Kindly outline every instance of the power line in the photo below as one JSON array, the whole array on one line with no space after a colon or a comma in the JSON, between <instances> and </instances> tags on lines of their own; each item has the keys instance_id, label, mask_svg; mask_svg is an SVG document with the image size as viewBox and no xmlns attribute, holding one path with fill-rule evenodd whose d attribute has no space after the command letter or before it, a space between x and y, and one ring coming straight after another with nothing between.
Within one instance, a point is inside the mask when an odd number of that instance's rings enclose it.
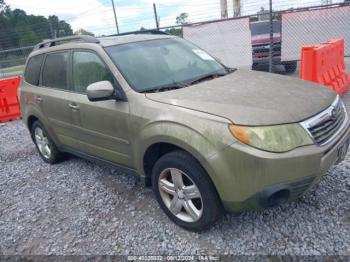
<instances>
[{"instance_id":1,"label":"power line","mask_svg":"<svg viewBox=\"0 0 350 262\"><path fill-rule=\"evenodd\" d=\"M214 5L217 7L217 12L213 14L213 8L208 8L208 10L193 12L193 10L190 14L190 18L196 21L202 20L200 21L208 20L219 19L220 13L219 7L218 3ZM143 16L138 18L138 14L132 15L119 16L122 18L127 18L125 20L121 19L122 23L126 28L135 27L145 24L150 24L152 13L150 11L150 18L145 19ZM82 17L86 17L91 15L95 15L102 12L105 12L105 10L98 10L107 6L100 5L92 9L90 9L69 18L62 21L67 21L75 19ZM250 3L243 1L243 10L250 10L254 15L258 11L261 4L256 2ZM92 28L101 29L105 31L111 29L113 24L107 22L106 24L99 26L85 28L87 29ZM281 8L289 8L291 4L287 3L278 2L275 4L274 2L274 9ZM166 24L170 26L175 24L174 18L165 18L162 22L163 25ZM215 6L211 3L203 3L202 5L198 4L184 5L185 6L198 6L203 7ZM318 1L307 1L309 2L304 2L303 7L311 6L315 5L315 2L321 3ZM2 43L8 43L12 42L10 37L4 37L0 39ZM34 30L39 34L47 34L47 29L42 29L40 30ZM30 27L34 27L34 26L47 23L48 22L40 22L42 23L29 24ZM21 30L17 31L10 34L16 35L20 34ZM165 11L164 6L166 5L161 5L160 12ZM137 10L140 8L128 8L131 10ZM23 38L24 41L31 39L29 38ZM130 17L135 17L138 19L130 19ZM170 4L165 6L171 6Z\"/></svg>"},{"instance_id":2,"label":"power line","mask_svg":"<svg viewBox=\"0 0 350 262\"><path fill-rule=\"evenodd\" d=\"M16 5L17 10L18 9L22 9L22 10L26 8L42 10L51 10L54 8L52 7L33 6L25 5L19 4L21 5ZM68 10L81 8L81 5L77 6L74 6L61 8L60 6L60 8L54 7L55 10ZM88 2L86 3L84 4L86 4L90 3ZM11 8L11 3L10 6Z\"/></svg>"}]
</instances>

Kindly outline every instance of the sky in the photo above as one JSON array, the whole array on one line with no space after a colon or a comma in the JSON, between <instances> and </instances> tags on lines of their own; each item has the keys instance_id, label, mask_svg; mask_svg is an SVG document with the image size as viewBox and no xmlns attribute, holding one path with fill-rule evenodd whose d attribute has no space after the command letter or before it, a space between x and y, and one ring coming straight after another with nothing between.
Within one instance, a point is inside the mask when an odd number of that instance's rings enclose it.
<instances>
[{"instance_id":1,"label":"sky","mask_svg":"<svg viewBox=\"0 0 350 262\"><path fill-rule=\"evenodd\" d=\"M155 20L153 10L153 3L156 3L157 9L161 27L175 25L176 18L180 13L184 12L188 13L190 22L198 22L220 18L220 0L114 0L117 14L120 32L125 32L138 30L142 27L149 28L155 28ZM17 8L25 10L28 14L41 15L46 17L54 14L71 25L74 31L82 28L98 35L116 34L116 29L111 2L111 0L57 0L53 1L43 0L4 0L12 9ZM319 5L322 0L298 0L294 1L284 0L274 0L274 10L281 10L293 7L295 8L305 6ZM262 7L268 9L269 0L241 0L242 6L242 15L246 15L256 13ZM228 0L228 9L229 17L232 16L233 4L233 0ZM342 2L344 0L333 0L333 3Z\"/></svg>"}]
</instances>

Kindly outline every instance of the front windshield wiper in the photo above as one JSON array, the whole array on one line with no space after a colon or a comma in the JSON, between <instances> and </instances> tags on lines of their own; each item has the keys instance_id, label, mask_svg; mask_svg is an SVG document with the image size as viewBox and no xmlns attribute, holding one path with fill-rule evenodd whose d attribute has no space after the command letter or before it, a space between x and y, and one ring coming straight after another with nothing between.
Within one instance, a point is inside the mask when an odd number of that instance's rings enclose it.
<instances>
[{"instance_id":1,"label":"front windshield wiper","mask_svg":"<svg viewBox=\"0 0 350 262\"><path fill-rule=\"evenodd\" d=\"M214 72L203 75L200 76L190 80L181 82L182 81L173 81L172 83L164 85L154 88L141 91L141 93L154 93L171 90L183 88L203 81L219 77L224 76L231 73L236 71L238 69L225 67L226 71L225 73L220 73Z\"/></svg>"},{"instance_id":2,"label":"front windshield wiper","mask_svg":"<svg viewBox=\"0 0 350 262\"><path fill-rule=\"evenodd\" d=\"M174 81L172 83L164 85L154 88L145 90L140 93L155 93L165 91L177 89L178 89L189 86L187 84L179 81L178 82Z\"/></svg>"},{"instance_id":3,"label":"front windshield wiper","mask_svg":"<svg viewBox=\"0 0 350 262\"><path fill-rule=\"evenodd\" d=\"M235 72L238 69L234 68L225 67L226 71L225 73L219 73L215 72L206 74L193 79L190 81L186 82L188 85L192 85L203 81L208 80L219 77L224 76L231 73Z\"/></svg>"},{"instance_id":4,"label":"front windshield wiper","mask_svg":"<svg viewBox=\"0 0 350 262\"><path fill-rule=\"evenodd\" d=\"M192 81L187 82L188 85L192 85L203 81L208 80L219 77L227 75L227 74L231 72L226 72L224 73L209 73L198 77L191 80Z\"/></svg>"}]
</instances>

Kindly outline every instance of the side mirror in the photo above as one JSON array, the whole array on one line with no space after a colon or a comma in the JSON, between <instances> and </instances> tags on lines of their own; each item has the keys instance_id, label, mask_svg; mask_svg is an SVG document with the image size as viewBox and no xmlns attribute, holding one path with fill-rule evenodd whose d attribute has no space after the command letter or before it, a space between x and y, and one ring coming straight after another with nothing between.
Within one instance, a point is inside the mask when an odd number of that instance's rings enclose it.
<instances>
[{"instance_id":1,"label":"side mirror","mask_svg":"<svg viewBox=\"0 0 350 262\"><path fill-rule=\"evenodd\" d=\"M95 102L93 101L98 101L109 100L114 98L114 88L110 82L108 81L101 81L89 85L87 88L87 96L90 101Z\"/></svg>"}]
</instances>

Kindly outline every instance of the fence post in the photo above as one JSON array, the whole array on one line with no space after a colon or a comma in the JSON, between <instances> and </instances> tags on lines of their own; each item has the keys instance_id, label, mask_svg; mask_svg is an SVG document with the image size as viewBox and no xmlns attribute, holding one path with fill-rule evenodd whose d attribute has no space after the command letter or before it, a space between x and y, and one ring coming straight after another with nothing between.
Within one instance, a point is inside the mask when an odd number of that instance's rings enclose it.
<instances>
[{"instance_id":1,"label":"fence post","mask_svg":"<svg viewBox=\"0 0 350 262\"><path fill-rule=\"evenodd\" d=\"M227 0L220 0L221 17L221 19L227 19L228 17L227 4Z\"/></svg>"},{"instance_id":2,"label":"fence post","mask_svg":"<svg viewBox=\"0 0 350 262\"><path fill-rule=\"evenodd\" d=\"M269 0L270 21L270 40L269 57L269 72L272 73L273 71L273 15L272 4L272 0Z\"/></svg>"}]
</instances>

